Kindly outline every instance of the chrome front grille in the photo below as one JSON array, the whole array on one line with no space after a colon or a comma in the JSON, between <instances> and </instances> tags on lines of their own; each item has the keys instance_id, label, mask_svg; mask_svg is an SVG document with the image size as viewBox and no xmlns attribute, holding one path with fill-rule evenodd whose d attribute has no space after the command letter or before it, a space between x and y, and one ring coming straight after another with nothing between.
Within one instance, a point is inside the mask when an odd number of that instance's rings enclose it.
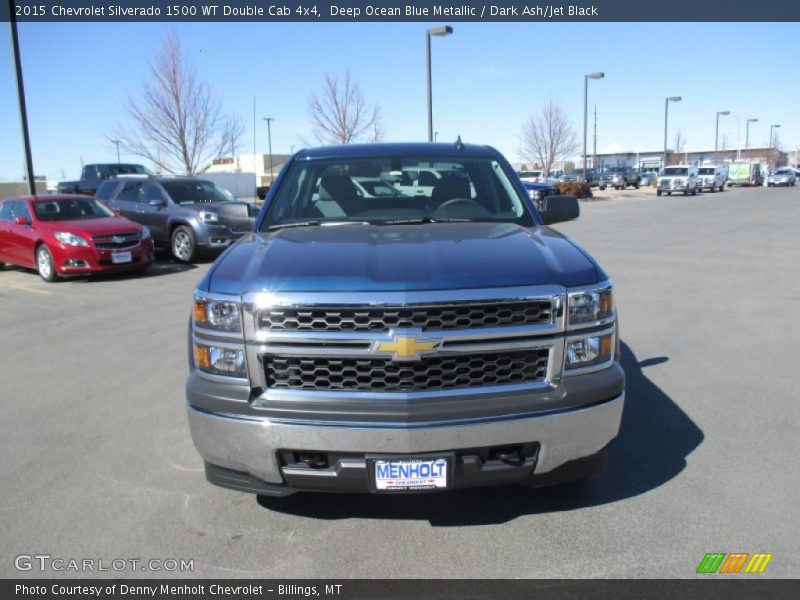
<instances>
[{"instance_id":1,"label":"chrome front grille","mask_svg":"<svg viewBox=\"0 0 800 600\"><path fill-rule=\"evenodd\" d=\"M367 392L415 392L539 382L543 381L547 373L549 349L540 349L506 352L487 353L476 355L461 354L427 357L415 362L395 362L386 359L279 356L265 355L263 359L267 388L279 390L350 391Z\"/></svg>"},{"instance_id":2,"label":"chrome front grille","mask_svg":"<svg viewBox=\"0 0 800 600\"><path fill-rule=\"evenodd\" d=\"M115 250L133 247L140 243L140 234L135 233L128 233L108 234L93 236L92 240L95 246L99 249L111 249Z\"/></svg>"},{"instance_id":3,"label":"chrome front grille","mask_svg":"<svg viewBox=\"0 0 800 600\"><path fill-rule=\"evenodd\" d=\"M554 318L551 299L509 302L453 304L448 305L359 307L340 307L330 306L296 307L274 306L258 312L258 329L263 330L323 332L375 332L401 328L418 328L424 330L461 330L551 323Z\"/></svg>"}]
</instances>

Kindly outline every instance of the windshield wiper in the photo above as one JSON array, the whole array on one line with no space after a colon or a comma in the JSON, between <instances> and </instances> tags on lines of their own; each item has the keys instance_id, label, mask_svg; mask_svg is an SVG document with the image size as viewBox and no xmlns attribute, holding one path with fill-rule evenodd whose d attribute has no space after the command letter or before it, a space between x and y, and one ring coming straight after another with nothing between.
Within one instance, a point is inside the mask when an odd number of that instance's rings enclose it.
<instances>
[{"instance_id":1,"label":"windshield wiper","mask_svg":"<svg viewBox=\"0 0 800 600\"><path fill-rule=\"evenodd\" d=\"M277 230L285 228L304 227L313 227L320 226L322 227L355 224L368 225L372 223L365 221L331 221L309 220L307 221L299 221L275 224L271 225L266 228L267 231Z\"/></svg>"},{"instance_id":2,"label":"windshield wiper","mask_svg":"<svg viewBox=\"0 0 800 600\"><path fill-rule=\"evenodd\" d=\"M400 219L380 221L374 221L373 224L378 225L409 225L422 224L437 223L460 222L473 222L473 219L463 218L433 218L429 216L424 216L426 217L407 219Z\"/></svg>"}]
</instances>

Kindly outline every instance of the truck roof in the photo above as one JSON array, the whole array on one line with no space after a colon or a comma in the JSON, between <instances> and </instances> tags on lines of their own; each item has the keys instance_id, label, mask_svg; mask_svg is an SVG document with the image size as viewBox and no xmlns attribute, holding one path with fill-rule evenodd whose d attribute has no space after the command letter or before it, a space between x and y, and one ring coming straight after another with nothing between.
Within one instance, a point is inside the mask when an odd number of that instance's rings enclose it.
<instances>
[{"instance_id":1,"label":"truck roof","mask_svg":"<svg viewBox=\"0 0 800 600\"><path fill-rule=\"evenodd\" d=\"M347 144L312 148L299 151L296 156L297 160L336 157L372 157L414 155L451 157L455 154L462 156L486 158L498 155L498 151L491 147L484 145L445 143L417 142L419 143L387 143Z\"/></svg>"}]
</instances>

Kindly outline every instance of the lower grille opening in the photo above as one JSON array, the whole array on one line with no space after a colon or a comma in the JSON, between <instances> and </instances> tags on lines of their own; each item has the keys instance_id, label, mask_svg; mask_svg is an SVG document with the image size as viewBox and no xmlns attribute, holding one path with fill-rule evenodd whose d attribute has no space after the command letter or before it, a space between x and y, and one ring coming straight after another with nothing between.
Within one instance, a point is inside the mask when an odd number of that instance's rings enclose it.
<instances>
[{"instance_id":1,"label":"lower grille opening","mask_svg":"<svg viewBox=\"0 0 800 600\"><path fill-rule=\"evenodd\" d=\"M414 362L395 362L390 360L366 358L293 357L265 355L263 358L267 387L273 389L392 392L428 391L534 382L542 381L546 376L549 350L545 349L491 353L479 355L451 355L428 357Z\"/></svg>"}]
</instances>

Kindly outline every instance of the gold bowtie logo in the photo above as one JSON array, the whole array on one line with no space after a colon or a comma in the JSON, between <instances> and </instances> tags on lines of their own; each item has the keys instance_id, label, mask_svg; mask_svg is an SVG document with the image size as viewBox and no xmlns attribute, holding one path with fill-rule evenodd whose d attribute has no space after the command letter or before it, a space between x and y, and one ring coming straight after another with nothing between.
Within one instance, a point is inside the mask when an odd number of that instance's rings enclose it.
<instances>
[{"instance_id":1,"label":"gold bowtie logo","mask_svg":"<svg viewBox=\"0 0 800 600\"><path fill-rule=\"evenodd\" d=\"M420 353L433 351L439 344L441 340L425 341L418 341L416 335L400 335L394 336L394 341L377 343L377 352L388 353L393 353L393 360L420 360Z\"/></svg>"}]
</instances>

